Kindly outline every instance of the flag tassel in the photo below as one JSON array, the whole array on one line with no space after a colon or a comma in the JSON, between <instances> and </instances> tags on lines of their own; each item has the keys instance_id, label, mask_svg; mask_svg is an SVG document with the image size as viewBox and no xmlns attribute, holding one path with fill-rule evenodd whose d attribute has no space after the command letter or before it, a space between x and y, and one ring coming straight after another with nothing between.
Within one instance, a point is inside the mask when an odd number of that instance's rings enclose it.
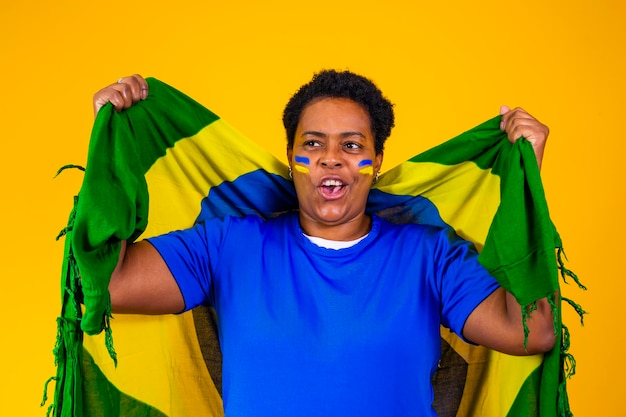
<instances>
[{"instance_id":1,"label":"flag tassel","mask_svg":"<svg viewBox=\"0 0 626 417\"><path fill-rule=\"evenodd\" d=\"M567 379L571 378L576 373L576 362L574 356L568 352L570 345L570 334L568 329L563 323L562 327L561 338L561 344L560 348L561 352L560 357L562 365L560 371L560 380L558 388L558 412L560 417L572 417L573 415L570 409L566 386L567 386Z\"/></svg>"},{"instance_id":2,"label":"flag tassel","mask_svg":"<svg viewBox=\"0 0 626 417\"><path fill-rule=\"evenodd\" d=\"M45 405L48 399L47 391L50 382L55 381L54 402L48 407L46 416L76 416L71 401L64 402L64 398L71 398L82 389L81 385L76 385L80 380L82 349L82 332L80 328L80 323L82 315L80 304L82 300L82 293L79 275L71 244L71 236L75 219L78 196L74 196L74 204L69 216L67 226L57 235L56 240L65 237L64 255L62 267L62 304L61 313L57 320L57 335L53 352L55 365L57 369L56 375L46 380L41 406ZM57 175L67 168L81 167L70 165L60 168Z\"/></svg>"},{"instance_id":3,"label":"flag tassel","mask_svg":"<svg viewBox=\"0 0 626 417\"><path fill-rule=\"evenodd\" d=\"M567 277L571 278L575 281L579 288L583 290L587 290L586 286L582 284L577 275L572 271L566 267L565 267L563 259L567 260L567 257L563 248L559 246L557 249L557 256L558 268L560 272L562 278L565 283L567 283Z\"/></svg>"}]
</instances>

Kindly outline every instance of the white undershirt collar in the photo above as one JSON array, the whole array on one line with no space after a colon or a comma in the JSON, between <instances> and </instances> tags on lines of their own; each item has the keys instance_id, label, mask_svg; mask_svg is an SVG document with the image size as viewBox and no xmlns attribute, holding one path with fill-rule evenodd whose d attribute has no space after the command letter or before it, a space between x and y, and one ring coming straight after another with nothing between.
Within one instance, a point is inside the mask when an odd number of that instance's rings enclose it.
<instances>
[{"instance_id":1,"label":"white undershirt collar","mask_svg":"<svg viewBox=\"0 0 626 417\"><path fill-rule=\"evenodd\" d=\"M354 246L369 235L369 233L355 240L347 241L339 241L326 239L318 237L310 236L303 233L304 236L316 245L324 248L338 250L348 248Z\"/></svg>"}]
</instances>

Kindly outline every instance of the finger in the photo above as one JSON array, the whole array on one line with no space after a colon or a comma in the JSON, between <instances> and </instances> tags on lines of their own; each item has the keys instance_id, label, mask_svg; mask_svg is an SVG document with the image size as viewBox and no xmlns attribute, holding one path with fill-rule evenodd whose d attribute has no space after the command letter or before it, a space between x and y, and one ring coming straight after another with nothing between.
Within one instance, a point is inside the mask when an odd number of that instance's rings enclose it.
<instances>
[{"instance_id":1,"label":"finger","mask_svg":"<svg viewBox=\"0 0 626 417\"><path fill-rule=\"evenodd\" d=\"M510 111L510 108L508 106L504 105L503 104L500 108L500 110L499 114L504 116L505 115ZM505 130L506 123L506 119L503 117L501 120L500 124L500 128L501 130Z\"/></svg>"},{"instance_id":2,"label":"finger","mask_svg":"<svg viewBox=\"0 0 626 417\"><path fill-rule=\"evenodd\" d=\"M532 142L539 144L545 142L549 133L549 128L527 113L520 113L518 116L513 118L508 121L506 130L508 139L513 143L521 137L523 137Z\"/></svg>"},{"instance_id":3,"label":"finger","mask_svg":"<svg viewBox=\"0 0 626 417\"><path fill-rule=\"evenodd\" d=\"M119 84L114 84L108 87L103 93L104 98L108 99L108 101L112 103L117 111L120 111L129 108L134 102L139 101L139 98L134 97L131 87L125 83L117 83Z\"/></svg>"},{"instance_id":4,"label":"finger","mask_svg":"<svg viewBox=\"0 0 626 417\"><path fill-rule=\"evenodd\" d=\"M122 108L117 110L127 109L132 106L132 105L140 100L140 92L135 88L134 90L132 84L125 82L120 83L116 84L111 87L118 92L121 96L123 100Z\"/></svg>"},{"instance_id":5,"label":"finger","mask_svg":"<svg viewBox=\"0 0 626 417\"><path fill-rule=\"evenodd\" d=\"M513 129L517 126L524 120L536 120L523 109L519 107L517 107L511 110L508 106L502 106L500 111L506 110L506 112L502 113L502 119L500 125L500 129L506 131L510 138ZM513 139L509 138L509 140L514 141L519 137Z\"/></svg>"},{"instance_id":6,"label":"finger","mask_svg":"<svg viewBox=\"0 0 626 417\"><path fill-rule=\"evenodd\" d=\"M117 83L113 84L111 87L121 93L125 102L125 108L128 108L137 102L146 98L147 96L147 82L140 76L136 74L132 76L120 78Z\"/></svg>"},{"instance_id":7,"label":"finger","mask_svg":"<svg viewBox=\"0 0 626 417\"><path fill-rule=\"evenodd\" d=\"M146 81L140 74L135 74L127 77L123 77L118 80L117 84L127 85L130 89L132 100L133 103L146 98L148 93L148 85Z\"/></svg>"},{"instance_id":8,"label":"finger","mask_svg":"<svg viewBox=\"0 0 626 417\"><path fill-rule=\"evenodd\" d=\"M126 106L124 97L119 91L111 86L109 86L104 88L97 92L94 96L93 102L94 106L94 114L97 114L102 107L106 104L110 102L118 112L119 111L123 110Z\"/></svg>"}]
</instances>

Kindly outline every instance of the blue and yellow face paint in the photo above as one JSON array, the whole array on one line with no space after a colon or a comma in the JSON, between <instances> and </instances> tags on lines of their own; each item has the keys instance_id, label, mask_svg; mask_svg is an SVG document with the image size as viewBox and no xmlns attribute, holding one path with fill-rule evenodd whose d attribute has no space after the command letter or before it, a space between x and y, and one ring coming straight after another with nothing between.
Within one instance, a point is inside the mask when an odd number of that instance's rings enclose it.
<instances>
[{"instance_id":1,"label":"blue and yellow face paint","mask_svg":"<svg viewBox=\"0 0 626 417\"><path fill-rule=\"evenodd\" d=\"M296 155L294 158L295 163L294 169L299 172L306 174L310 173L309 164L310 166L310 158ZM358 165L359 169L359 173L372 176L374 175L373 168L373 161L368 159L360 161Z\"/></svg>"},{"instance_id":2,"label":"blue and yellow face paint","mask_svg":"<svg viewBox=\"0 0 626 417\"><path fill-rule=\"evenodd\" d=\"M310 161L308 157L298 156L296 155L294 158L296 164L294 167L295 170L301 173L308 174L310 171L308 166L310 165Z\"/></svg>"},{"instance_id":3,"label":"blue and yellow face paint","mask_svg":"<svg viewBox=\"0 0 626 417\"><path fill-rule=\"evenodd\" d=\"M373 176L374 175L373 170L373 164L372 160L367 159L360 161L358 165L359 169L359 173Z\"/></svg>"}]
</instances>

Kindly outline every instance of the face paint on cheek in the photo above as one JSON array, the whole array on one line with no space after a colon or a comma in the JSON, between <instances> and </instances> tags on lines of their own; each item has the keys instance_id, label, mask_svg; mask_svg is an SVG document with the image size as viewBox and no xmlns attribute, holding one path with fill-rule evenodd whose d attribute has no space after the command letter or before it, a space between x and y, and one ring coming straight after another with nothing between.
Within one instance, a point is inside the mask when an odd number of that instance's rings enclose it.
<instances>
[{"instance_id":1,"label":"face paint on cheek","mask_svg":"<svg viewBox=\"0 0 626 417\"><path fill-rule=\"evenodd\" d=\"M366 159L367 160L362 160L358 165L359 169L359 173L368 175L373 176L373 164L372 160Z\"/></svg>"},{"instance_id":2,"label":"face paint on cheek","mask_svg":"<svg viewBox=\"0 0 626 417\"><path fill-rule=\"evenodd\" d=\"M301 173L308 174L310 171L308 167L309 164L310 166L310 162L309 158L295 155L294 159L296 163L294 169L297 171Z\"/></svg>"}]
</instances>

